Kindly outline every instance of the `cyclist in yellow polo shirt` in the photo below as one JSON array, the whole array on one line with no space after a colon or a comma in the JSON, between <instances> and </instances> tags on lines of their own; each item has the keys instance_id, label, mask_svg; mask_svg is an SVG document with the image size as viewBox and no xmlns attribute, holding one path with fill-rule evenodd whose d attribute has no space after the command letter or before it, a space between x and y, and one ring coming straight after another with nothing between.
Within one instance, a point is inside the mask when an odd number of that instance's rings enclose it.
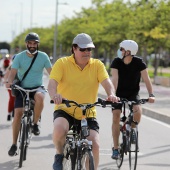
<instances>
[{"instance_id":1,"label":"cyclist in yellow polo shirt","mask_svg":"<svg viewBox=\"0 0 170 170\"><path fill-rule=\"evenodd\" d=\"M62 170L63 148L67 132L72 124L74 119L81 120L81 116L82 112L80 108L75 110L75 107L68 108L62 104L62 98L75 101L78 103L94 103L97 99L99 83L102 85L105 90L108 97L107 100L114 102L118 102L118 98L114 95L115 91L104 65L100 60L91 58L92 54L91 50L95 47L91 38L88 34L82 33L76 36L73 40L72 47L72 55L58 59L54 65L51 72L50 77L48 88L49 94L51 98L54 102L56 104L54 114L54 120L53 141L56 148L56 154L54 158L54 162L53 167L54 170ZM97 169L99 162L99 126L96 117L96 109L94 108L88 115L88 124L90 128L90 136L87 138L92 141L93 145L93 152L95 165L95 169Z\"/></svg>"}]
</instances>

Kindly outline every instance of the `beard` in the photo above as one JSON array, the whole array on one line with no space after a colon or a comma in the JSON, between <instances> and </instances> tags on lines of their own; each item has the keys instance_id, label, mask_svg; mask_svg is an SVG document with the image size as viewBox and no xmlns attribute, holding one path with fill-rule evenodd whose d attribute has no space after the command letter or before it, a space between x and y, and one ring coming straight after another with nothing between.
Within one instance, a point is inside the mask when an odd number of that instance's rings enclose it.
<instances>
[{"instance_id":1,"label":"beard","mask_svg":"<svg viewBox=\"0 0 170 170\"><path fill-rule=\"evenodd\" d=\"M33 53L37 51L37 48L35 47L28 47L27 45L27 49L31 52L29 53Z\"/></svg>"}]
</instances>

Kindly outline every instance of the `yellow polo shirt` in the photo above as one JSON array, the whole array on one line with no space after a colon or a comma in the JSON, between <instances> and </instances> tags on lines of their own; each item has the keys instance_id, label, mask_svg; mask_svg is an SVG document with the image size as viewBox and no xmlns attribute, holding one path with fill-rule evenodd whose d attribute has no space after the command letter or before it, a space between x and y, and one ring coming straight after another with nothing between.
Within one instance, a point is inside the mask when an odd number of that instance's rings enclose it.
<instances>
[{"instance_id":1,"label":"yellow polo shirt","mask_svg":"<svg viewBox=\"0 0 170 170\"><path fill-rule=\"evenodd\" d=\"M58 82L57 93L61 94L63 98L65 98L69 100L73 100L80 104L87 103L94 103L97 99L98 90L99 84L100 83L107 78L109 78L109 76L106 70L104 65L100 60L96 59L90 58L89 62L83 70L76 64L73 55L71 55L71 56L58 59L54 65L50 74L50 79L54 79ZM73 106L69 108L66 107L64 103L60 105L55 105L55 110L59 109L63 110L69 114L77 119L81 120L82 118L82 110ZM88 111L86 116L89 117L96 117L96 110L97 109L93 108L92 109Z\"/></svg>"}]
</instances>

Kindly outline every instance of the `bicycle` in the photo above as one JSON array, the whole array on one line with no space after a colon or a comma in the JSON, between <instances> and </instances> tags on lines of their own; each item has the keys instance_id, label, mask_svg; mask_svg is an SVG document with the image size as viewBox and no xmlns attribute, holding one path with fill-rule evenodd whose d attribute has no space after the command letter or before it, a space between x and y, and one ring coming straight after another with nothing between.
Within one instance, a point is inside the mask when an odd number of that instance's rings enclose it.
<instances>
[{"instance_id":1,"label":"bicycle","mask_svg":"<svg viewBox=\"0 0 170 170\"><path fill-rule=\"evenodd\" d=\"M120 155L116 161L117 167L119 168L121 167L123 162L124 156L125 155L129 154L129 166L130 170L136 170L137 164L137 158L139 150L138 141L138 122L134 121L133 118L133 105L138 104L144 104L149 101L147 100L149 99L141 99L136 102L134 101L128 101L128 100L124 98L120 99L120 100L123 105L123 115L120 120L120 131L119 142L119 146L118 150ZM126 116L126 104L128 105L128 109L129 113L127 117Z\"/></svg>"},{"instance_id":2,"label":"bicycle","mask_svg":"<svg viewBox=\"0 0 170 170\"><path fill-rule=\"evenodd\" d=\"M63 103L68 107L74 106L78 107L82 109L82 116L81 125L81 129L78 129L76 121L73 125L69 131L66 137L66 141L64 145L63 158L63 170L85 170L87 166L89 170L94 170L94 163L92 149L92 141L90 141L86 138L90 135L90 130L87 123L87 119L86 115L88 110L95 106L100 106L105 107L105 103L99 97L98 101L92 104L78 104L77 102L69 100L63 100L62 104ZM110 102L109 103L111 106L115 105L114 103ZM53 101L50 102L53 103Z\"/></svg>"},{"instance_id":3,"label":"bicycle","mask_svg":"<svg viewBox=\"0 0 170 170\"><path fill-rule=\"evenodd\" d=\"M28 146L29 146L31 138L32 138L32 127L33 123L34 109L34 99L30 98L29 94L31 93L29 92L34 92L38 90L39 87L34 89L25 89L17 85L14 84L10 87L16 89L20 91L20 93L24 92L26 94L25 101L23 99L24 105L24 112L21 121L21 125L19 133L19 138L18 140L20 144L19 146L20 152L19 164L19 168L21 168L23 163L26 159ZM39 122L41 120L40 118Z\"/></svg>"}]
</instances>

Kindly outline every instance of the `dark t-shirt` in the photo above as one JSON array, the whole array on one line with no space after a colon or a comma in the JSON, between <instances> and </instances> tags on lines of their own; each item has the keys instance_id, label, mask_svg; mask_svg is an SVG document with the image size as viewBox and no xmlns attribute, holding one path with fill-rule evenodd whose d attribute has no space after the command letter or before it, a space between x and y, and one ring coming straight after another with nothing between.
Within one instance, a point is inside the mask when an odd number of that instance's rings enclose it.
<instances>
[{"instance_id":1,"label":"dark t-shirt","mask_svg":"<svg viewBox=\"0 0 170 170\"><path fill-rule=\"evenodd\" d=\"M118 71L118 86L116 92L116 94L117 96L127 98L132 96L137 95L140 89L139 83L140 83L141 74L140 72L148 67L146 65L144 62L141 58L134 56L132 59L131 63L127 64L124 63L122 59L118 58L115 58L111 64L111 68L117 69Z\"/></svg>"}]
</instances>

